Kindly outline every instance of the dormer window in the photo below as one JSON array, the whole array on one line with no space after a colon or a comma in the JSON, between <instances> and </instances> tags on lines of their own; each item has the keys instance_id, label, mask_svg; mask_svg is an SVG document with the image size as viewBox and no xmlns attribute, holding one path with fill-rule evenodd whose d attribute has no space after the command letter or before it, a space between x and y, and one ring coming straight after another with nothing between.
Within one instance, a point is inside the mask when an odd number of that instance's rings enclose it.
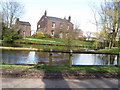
<instances>
[{"instance_id":1,"label":"dormer window","mask_svg":"<svg viewBox=\"0 0 120 90\"><path fill-rule=\"evenodd\" d=\"M52 22L52 28L55 28L55 22Z\"/></svg>"}]
</instances>

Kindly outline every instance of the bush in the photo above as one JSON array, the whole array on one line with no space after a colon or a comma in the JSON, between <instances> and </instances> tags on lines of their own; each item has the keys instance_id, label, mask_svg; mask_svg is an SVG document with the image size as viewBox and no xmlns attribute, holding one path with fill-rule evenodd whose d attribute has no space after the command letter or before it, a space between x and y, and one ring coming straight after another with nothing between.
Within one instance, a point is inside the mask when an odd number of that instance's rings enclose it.
<instances>
[{"instance_id":1,"label":"bush","mask_svg":"<svg viewBox=\"0 0 120 90\"><path fill-rule=\"evenodd\" d=\"M38 32L35 34L35 38L45 38L45 37L44 33L40 32Z\"/></svg>"},{"instance_id":2,"label":"bush","mask_svg":"<svg viewBox=\"0 0 120 90\"><path fill-rule=\"evenodd\" d=\"M17 39L19 38L18 33L15 29L5 28L3 31L3 40L6 42L12 42Z\"/></svg>"},{"instance_id":3,"label":"bush","mask_svg":"<svg viewBox=\"0 0 120 90\"><path fill-rule=\"evenodd\" d=\"M45 34L45 38L52 38L51 35L47 34Z\"/></svg>"},{"instance_id":4,"label":"bush","mask_svg":"<svg viewBox=\"0 0 120 90\"><path fill-rule=\"evenodd\" d=\"M34 68L39 69L44 69L46 65L47 64L38 64L34 66L36 67Z\"/></svg>"}]
</instances>

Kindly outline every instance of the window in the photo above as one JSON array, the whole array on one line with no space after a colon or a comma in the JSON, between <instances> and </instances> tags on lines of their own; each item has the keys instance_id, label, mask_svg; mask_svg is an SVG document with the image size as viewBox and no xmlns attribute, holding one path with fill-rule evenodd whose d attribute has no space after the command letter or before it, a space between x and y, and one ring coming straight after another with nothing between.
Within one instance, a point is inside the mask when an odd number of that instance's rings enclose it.
<instances>
[{"instance_id":1,"label":"window","mask_svg":"<svg viewBox=\"0 0 120 90\"><path fill-rule=\"evenodd\" d=\"M51 30L51 35L54 36L54 30Z\"/></svg>"},{"instance_id":2,"label":"window","mask_svg":"<svg viewBox=\"0 0 120 90\"><path fill-rule=\"evenodd\" d=\"M60 25L60 29L62 29L63 25L61 23Z\"/></svg>"},{"instance_id":3,"label":"window","mask_svg":"<svg viewBox=\"0 0 120 90\"><path fill-rule=\"evenodd\" d=\"M70 26L69 28L69 24L67 27L67 30L69 30Z\"/></svg>"},{"instance_id":4,"label":"window","mask_svg":"<svg viewBox=\"0 0 120 90\"><path fill-rule=\"evenodd\" d=\"M55 28L55 22L52 22L52 28Z\"/></svg>"},{"instance_id":5,"label":"window","mask_svg":"<svg viewBox=\"0 0 120 90\"><path fill-rule=\"evenodd\" d=\"M44 19L43 17L41 21L44 21Z\"/></svg>"},{"instance_id":6,"label":"window","mask_svg":"<svg viewBox=\"0 0 120 90\"><path fill-rule=\"evenodd\" d=\"M40 25L38 25L38 28L40 28Z\"/></svg>"}]
</instances>

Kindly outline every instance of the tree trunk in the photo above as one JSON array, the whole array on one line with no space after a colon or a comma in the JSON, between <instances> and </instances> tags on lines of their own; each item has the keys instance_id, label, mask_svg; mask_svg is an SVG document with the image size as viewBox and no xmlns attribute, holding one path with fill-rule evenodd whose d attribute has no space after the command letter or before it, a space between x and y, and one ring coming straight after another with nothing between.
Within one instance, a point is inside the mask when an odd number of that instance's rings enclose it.
<instances>
[{"instance_id":1,"label":"tree trunk","mask_svg":"<svg viewBox=\"0 0 120 90\"><path fill-rule=\"evenodd\" d=\"M113 48L112 47L112 39L109 44L109 49Z\"/></svg>"}]
</instances>

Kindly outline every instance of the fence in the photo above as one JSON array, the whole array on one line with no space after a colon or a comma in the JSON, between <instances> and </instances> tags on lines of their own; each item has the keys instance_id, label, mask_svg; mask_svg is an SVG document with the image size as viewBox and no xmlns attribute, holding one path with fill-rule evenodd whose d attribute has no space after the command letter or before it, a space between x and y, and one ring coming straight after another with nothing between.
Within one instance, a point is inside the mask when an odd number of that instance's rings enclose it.
<instances>
[{"instance_id":1,"label":"fence","mask_svg":"<svg viewBox=\"0 0 120 90\"><path fill-rule=\"evenodd\" d=\"M72 55L75 54L102 54L113 55L117 55L117 66L120 67L120 52L118 53L105 52L93 51L71 51L73 50L67 51L58 51L50 49L49 51L47 50L43 52L49 52L49 65L52 65L52 53L69 53L69 66L71 69L72 65ZM110 57L110 59L111 59L111 58Z\"/></svg>"}]
</instances>

